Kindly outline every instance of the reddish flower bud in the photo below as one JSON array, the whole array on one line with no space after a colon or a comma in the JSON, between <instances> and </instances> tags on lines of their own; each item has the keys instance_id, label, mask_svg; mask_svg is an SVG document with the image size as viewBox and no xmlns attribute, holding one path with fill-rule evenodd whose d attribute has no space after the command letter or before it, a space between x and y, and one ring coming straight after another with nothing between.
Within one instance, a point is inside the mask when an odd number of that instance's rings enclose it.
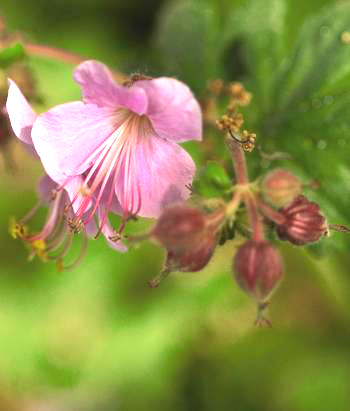
<instances>
[{"instance_id":1,"label":"reddish flower bud","mask_svg":"<svg viewBox=\"0 0 350 411\"><path fill-rule=\"evenodd\" d=\"M224 207L215 211L207 214L198 209L189 207L185 205L178 205L169 208L164 211L151 233L151 235L167 249L167 257L164 269L161 274L148 283L153 287L158 286L159 282L173 271L192 272L199 271L207 265L213 255L218 239L218 234L221 226L226 216Z\"/></svg>"},{"instance_id":2,"label":"reddish flower bud","mask_svg":"<svg viewBox=\"0 0 350 411\"><path fill-rule=\"evenodd\" d=\"M260 301L266 300L278 284L281 279L283 271L283 266L281 257L278 251L270 244L266 241L261 241L247 240L238 250L234 258L233 267L236 280L240 288Z\"/></svg>"},{"instance_id":3,"label":"reddish flower bud","mask_svg":"<svg viewBox=\"0 0 350 411\"><path fill-rule=\"evenodd\" d=\"M282 240L287 240L296 245L302 245L320 240L320 238L328 233L328 228L326 219L322 213L318 204L311 202L304 196L300 195L287 207L280 210L280 213L285 216L285 222L277 226L277 233Z\"/></svg>"},{"instance_id":4,"label":"reddish flower bud","mask_svg":"<svg viewBox=\"0 0 350 411\"><path fill-rule=\"evenodd\" d=\"M189 207L185 205L176 205L165 210L158 220L157 223L152 232L153 237L157 240L166 248L177 252L187 248L191 247L199 241L203 234L206 228L206 216L198 209Z\"/></svg>"},{"instance_id":5,"label":"reddish flower bud","mask_svg":"<svg viewBox=\"0 0 350 411\"><path fill-rule=\"evenodd\" d=\"M190 272L194 272L202 270L209 262L214 252L217 242L217 237L209 234L204 238L197 244L193 244L190 248L179 253L175 253L170 250L167 255L166 266L173 271Z\"/></svg>"},{"instance_id":6,"label":"reddish flower bud","mask_svg":"<svg viewBox=\"0 0 350 411\"><path fill-rule=\"evenodd\" d=\"M275 169L268 173L263 180L262 185L262 192L265 199L268 202L272 205L278 207L283 207L291 203L293 199L301 193L302 189L302 183L297 177L287 170L283 169Z\"/></svg>"}]
</instances>

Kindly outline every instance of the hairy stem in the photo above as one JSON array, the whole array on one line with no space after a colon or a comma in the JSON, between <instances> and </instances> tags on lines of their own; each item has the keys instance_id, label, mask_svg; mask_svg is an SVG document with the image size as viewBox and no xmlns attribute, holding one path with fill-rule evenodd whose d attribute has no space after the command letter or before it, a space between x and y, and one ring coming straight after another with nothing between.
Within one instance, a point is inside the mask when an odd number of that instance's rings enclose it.
<instances>
[{"instance_id":1,"label":"hairy stem","mask_svg":"<svg viewBox=\"0 0 350 411\"><path fill-rule=\"evenodd\" d=\"M228 137L226 141L231 153L232 157L234 170L236 178L236 184L248 184L249 180L244 152L240 144L234 141L232 138Z\"/></svg>"},{"instance_id":2,"label":"hairy stem","mask_svg":"<svg viewBox=\"0 0 350 411\"><path fill-rule=\"evenodd\" d=\"M243 198L248 214L253 233L252 238L255 241L263 241L264 239L264 234L263 225L260 217L258 211L257 204L255 199L250 193L246 193L246 194Z\"/></svg>"},{"instance_id":3,"label":"hairy stem","mask_svg":"<svg viewBox=\"0 0 350 411\"><path fill-rule=\"evenodd\" d=\"M247 185L249 181L245 156L244 152L240 144L228 137L227 140L227 144L230 150L232 158L235 175L236 179L236 183L240 185ZM246 207L248 214L250 223L253 233L252 239L256 241L260 241L264 240L264 232L263 227L258 211L256 200L253 194L249 190L244 193L242 197Z\"/></svg>"}]
</instances>

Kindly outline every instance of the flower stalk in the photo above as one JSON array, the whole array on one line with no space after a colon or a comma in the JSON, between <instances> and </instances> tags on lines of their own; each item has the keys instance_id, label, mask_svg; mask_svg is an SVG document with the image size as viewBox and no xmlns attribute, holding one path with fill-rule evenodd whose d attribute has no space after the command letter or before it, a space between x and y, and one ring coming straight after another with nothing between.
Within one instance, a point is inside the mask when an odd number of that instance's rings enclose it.
<instances>
[{"instance_id":1,"label":"flower stalk","mask_svg":"<svg viewBox=\"0 0 350 411\"><path fill-rule=\"evenodd\" d=\"M229 137L227 137L227 145L230 149L237 185L243 185L248 186L249 180L246 161L245 154L241 145L241 144ZM253 240L260 241L264 239L264 232L262 223L259 215L256 201L254 196L253 196L248 188L242 195L242 199L246 207L248 214L253 234Z\"/></svg>"}]
</instances>

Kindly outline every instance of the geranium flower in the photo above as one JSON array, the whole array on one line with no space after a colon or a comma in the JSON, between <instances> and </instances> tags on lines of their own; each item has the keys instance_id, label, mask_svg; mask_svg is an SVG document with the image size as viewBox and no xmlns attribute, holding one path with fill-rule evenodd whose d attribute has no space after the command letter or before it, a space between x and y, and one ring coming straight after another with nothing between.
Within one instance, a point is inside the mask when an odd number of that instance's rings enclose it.
<instances>
[{"instance_id":1,"label":"geranium flower","mask_svg":"<svg viewBox=\"0 0 350 411\"><path fill-rule=\"evenodd\" d=\"M55 260L59 268L69 268L63 266L63 259L69 251L75 229L73 224L75 217L68 194L65 190L60 189L59 185L51 179L48 175L44 175L40 180L37 187L39 200L36 206L31 210L21 219L17 221L12 218L10 229L11 233L14 238L20 238L28 245L30 252L30 259L36 255L44 261ZM36 113L32 109L16 84L10 80L10 83L6 107L14 133L22 142L28 152L37 157L31 136L32 127L37 117ZM34 233L30 233L27 224L36 213L40 207L48 205L48 212L47 217L42 229L38 232ZM91 221L86 226L81 227L83 232L82 239L82 245L80 253L78 257L70 266L74 265L79 262L85 251L87 238L96 235L97 229L95 221ZM126 247L119 242L113 242L109 239L112 231L109 221L106 222L103 232L112 246L120 251L125 251ZM71 197L75 193L73 185L68 184L66 188L71 191Z\"/></svg>"},{"instance_id":2,"label":"geranium flower","mask_svg":"<svg viewBox=\"0 0 350 411\"><path fill-rule=\"evenodd\" d=\"M49 176L69 192L75 212L77 224L90 222L97 212L100 216L100 231L104 228L107 216L110 211L123 215L124 219L137 215L147 217L158 217L166 205L185 200L190 194L188 186L192 181L195 171L195 166L189 154L177 144L191 139L200 140L202 135L202 124L200 107L190 90L186 85L176 79L163 77L159 78L133 81L121 86L115 83L110 72L105 65L95 61L87 61L80 64L74 72L74 78L82 88L82 102L78 101L59 105L39 116L35 122L31 135L37 152Z\"/></svg>"}]
</instances>

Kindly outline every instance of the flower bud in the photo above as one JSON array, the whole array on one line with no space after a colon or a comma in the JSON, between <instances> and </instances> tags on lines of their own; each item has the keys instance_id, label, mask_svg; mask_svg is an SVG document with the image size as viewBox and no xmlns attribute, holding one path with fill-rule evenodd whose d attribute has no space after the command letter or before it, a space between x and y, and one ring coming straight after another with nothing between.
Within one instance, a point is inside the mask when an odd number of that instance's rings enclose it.
<instances>
[{"instance_id":1,"label":"flower bud","mask_svg":"<svg viewBox=\"0 0 350 411\"><path fill-rule=\"evenodd\" d=\"M191 272L199 271L207 265L213 254L218 241L218 234L222 224L226 216L225 208L220 208L210 213L206 214L198 209L189 207L185 205L177 205L164 210L152 232L151 235L167 249L167 257L163 271L149 282L151 287L155 287L159 285L160 281L169 275L172 271Z\"/></svg>"},{"instance_id":2,"label":"flower bud","mask_svg":"<svg viewBox=\"0 0 350 411\"><path fill-rule=\"evenodd\" d=\"M268 173L263 180L262 185L262 192L265 199L267 201L272 205L278 207L283 207L291 203L295 197L301 193L302 189L302 183L297 177L287 170L283 169L275 169Z\"/></svg>"},{"instance_id":3,"label":"flower bud","mask_svg":"<svg viewBox=\"0 0 350 411\"><path fill-rule=\"evenodd\" d=\"M247 240L238 250L234 258L233 266L235 278L241 289L254 297L259 301L266 300L278 284L282 276L283 270L283 266L281 257L278 251L270 244L266 241L261 241Z\"/></svg>"},{"instance_id":4,"label":"flower bud","mask_svg":"<svg viewBox=\"0 0 350 411\"><path fill-rule=\"evenodd\" d=\"M201 238L206 228L206 216L198 209L189 207L185 205L177 205L168 208L164 211L158 220L152 232L152 234L159 243L169 250L179 252L188 248L192 248Z\"/></svg>"},{"instance_id":5,"label":"flower bud","mask_svg":"<svg viewBox=\"0 0 350 411\"><path fill-rule=\"evenodd\" d=\"M287 207L280 210L280 213L285 216L285 222L277 226L277 233L282 240L287 240L296 245L303 245L317 241L328 232L328 228L326 219L322 213L318 204L311 202L304 196L300 195Z\"/></svg>"},{"instance_id":6,"label":"flower bud","mask_svg":"<svg viewBox=\"0 0 350 411\"><path fill-rule=\"evenodd\" d=\"M188 249L180 253L176 253L169 251L167 255L166 266L173 271L190 272L196 272L202 270L209 262L214 252L217 242L216 236L214 236L209 234L199 242L199 244L194 244Z\"/></svg>"}]
</instances>

